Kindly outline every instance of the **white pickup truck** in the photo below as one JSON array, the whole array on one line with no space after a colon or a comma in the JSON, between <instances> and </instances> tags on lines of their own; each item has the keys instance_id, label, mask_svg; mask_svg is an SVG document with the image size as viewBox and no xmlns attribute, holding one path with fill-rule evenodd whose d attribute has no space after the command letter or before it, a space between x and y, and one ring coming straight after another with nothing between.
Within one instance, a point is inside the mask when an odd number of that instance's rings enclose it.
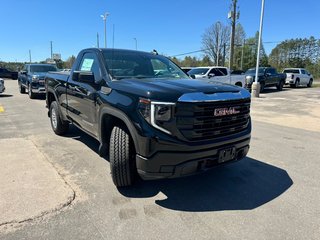
<instances>
[{"instance_id":1,"label":"white pickup truck","mask_svg":"<svg viewBox=\"0 0 320 240\"><path fill-rule=\"evenodd\" d=\"M230 84L242 87L246 86L245 85L245 75L233 75L231 74L229 69L225 67L215 66L213 67L198 67L193 69L188 72L188 75L197 79L205 78L206 79L208 78L213 80L219 82Z\"/></svg>"},{"instance_id":2,"label":"white pickup truck","mask_svg":"<svg viewBox=\"0 0 320 240\"><path fill-rule=\"evenodd\" d=\"M302 68L287 68L283 70L283 73L286 73L287 77L286 75L285 85L290 85L290 87L297 87L301 85L306 85L307 87L311 87L313 82L313 76L306 70Z\"/></svg>"}]
</instances>

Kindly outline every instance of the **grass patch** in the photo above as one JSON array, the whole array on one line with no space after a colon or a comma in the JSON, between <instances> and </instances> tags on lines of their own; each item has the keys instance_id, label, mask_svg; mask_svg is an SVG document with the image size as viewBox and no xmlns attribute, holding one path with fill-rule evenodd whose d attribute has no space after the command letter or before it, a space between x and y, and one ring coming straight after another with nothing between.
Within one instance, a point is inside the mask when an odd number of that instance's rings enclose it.
<instances>
[{"instance_id":1,"label":"grass patch","mask_svg":"<svg viewBox=\"0 0 320 240\"><path fill-rule=\"evenodd\" d=\"M319 88L320 87L320 83L313 83L312 86L312 88Z\"/></svg>"}]
</instances>

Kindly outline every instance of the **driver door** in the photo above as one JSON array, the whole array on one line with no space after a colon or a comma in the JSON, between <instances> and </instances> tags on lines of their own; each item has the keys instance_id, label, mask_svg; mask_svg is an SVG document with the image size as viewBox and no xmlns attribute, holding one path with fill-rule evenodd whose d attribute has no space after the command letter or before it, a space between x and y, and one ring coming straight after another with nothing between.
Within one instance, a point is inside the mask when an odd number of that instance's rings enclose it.
<instances>
[{"instance_id":1,"label":"driver door","mask_svg":"<svg viewBox=\"0 0 320 240\"><path fill-rule=\"evenodd\" d=\"M97 122L96 103L97 91L99 87L94 82L90 83L86 82L81 82L73 79L73 71L72 74L69 78L67 88L67 96L68 114L73 121L83 129L87 131L97 137ZM95 80L101 78L100 65L97 56L91 52L86 52L83 56L81 61L79 65L76 69L76 71L85 72L92 72L94 76Z\"/></svg>"}]
</instances>

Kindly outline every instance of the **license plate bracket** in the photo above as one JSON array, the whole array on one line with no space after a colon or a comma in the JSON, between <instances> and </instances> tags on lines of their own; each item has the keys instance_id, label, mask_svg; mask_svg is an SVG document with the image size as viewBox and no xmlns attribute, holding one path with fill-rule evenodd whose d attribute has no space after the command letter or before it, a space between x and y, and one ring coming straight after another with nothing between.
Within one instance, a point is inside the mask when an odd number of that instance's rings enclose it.
<instances>
[{"instance_id":1,"label":"license plate bracket","mask_svg":"<svg viewBox=\"0 0 320 240\"><path fill-rule=\"evenodd\" d=\"M219 155L218 162L221 163L222 163L234 160L236 156L236 149L235 147L231 147L229 148L223 149L219 151Z\"/></svg>"}]
</instances>

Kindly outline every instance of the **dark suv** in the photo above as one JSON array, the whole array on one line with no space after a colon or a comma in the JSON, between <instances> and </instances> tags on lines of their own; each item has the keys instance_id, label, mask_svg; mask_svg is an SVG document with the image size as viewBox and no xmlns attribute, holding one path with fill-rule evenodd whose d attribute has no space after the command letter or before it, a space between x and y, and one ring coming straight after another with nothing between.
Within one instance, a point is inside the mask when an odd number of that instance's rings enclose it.
<instances>
[{"instance_id":1,"label":"dark suv","mask_svg":"<svg viewBox=\"0 0 320 240\"><path fill-rule=\"evenodd\" d=\"M35 94L45 94L45 88L44 83L45 75L50 71L57 71L57 69L55 65L47 64L26 64L23 70L19 72L18 81L19 89L20 93L25 93L25 88L26 90L27 88L29 97L32 99L37 95Z\"/></svg>"}]
</instances>

